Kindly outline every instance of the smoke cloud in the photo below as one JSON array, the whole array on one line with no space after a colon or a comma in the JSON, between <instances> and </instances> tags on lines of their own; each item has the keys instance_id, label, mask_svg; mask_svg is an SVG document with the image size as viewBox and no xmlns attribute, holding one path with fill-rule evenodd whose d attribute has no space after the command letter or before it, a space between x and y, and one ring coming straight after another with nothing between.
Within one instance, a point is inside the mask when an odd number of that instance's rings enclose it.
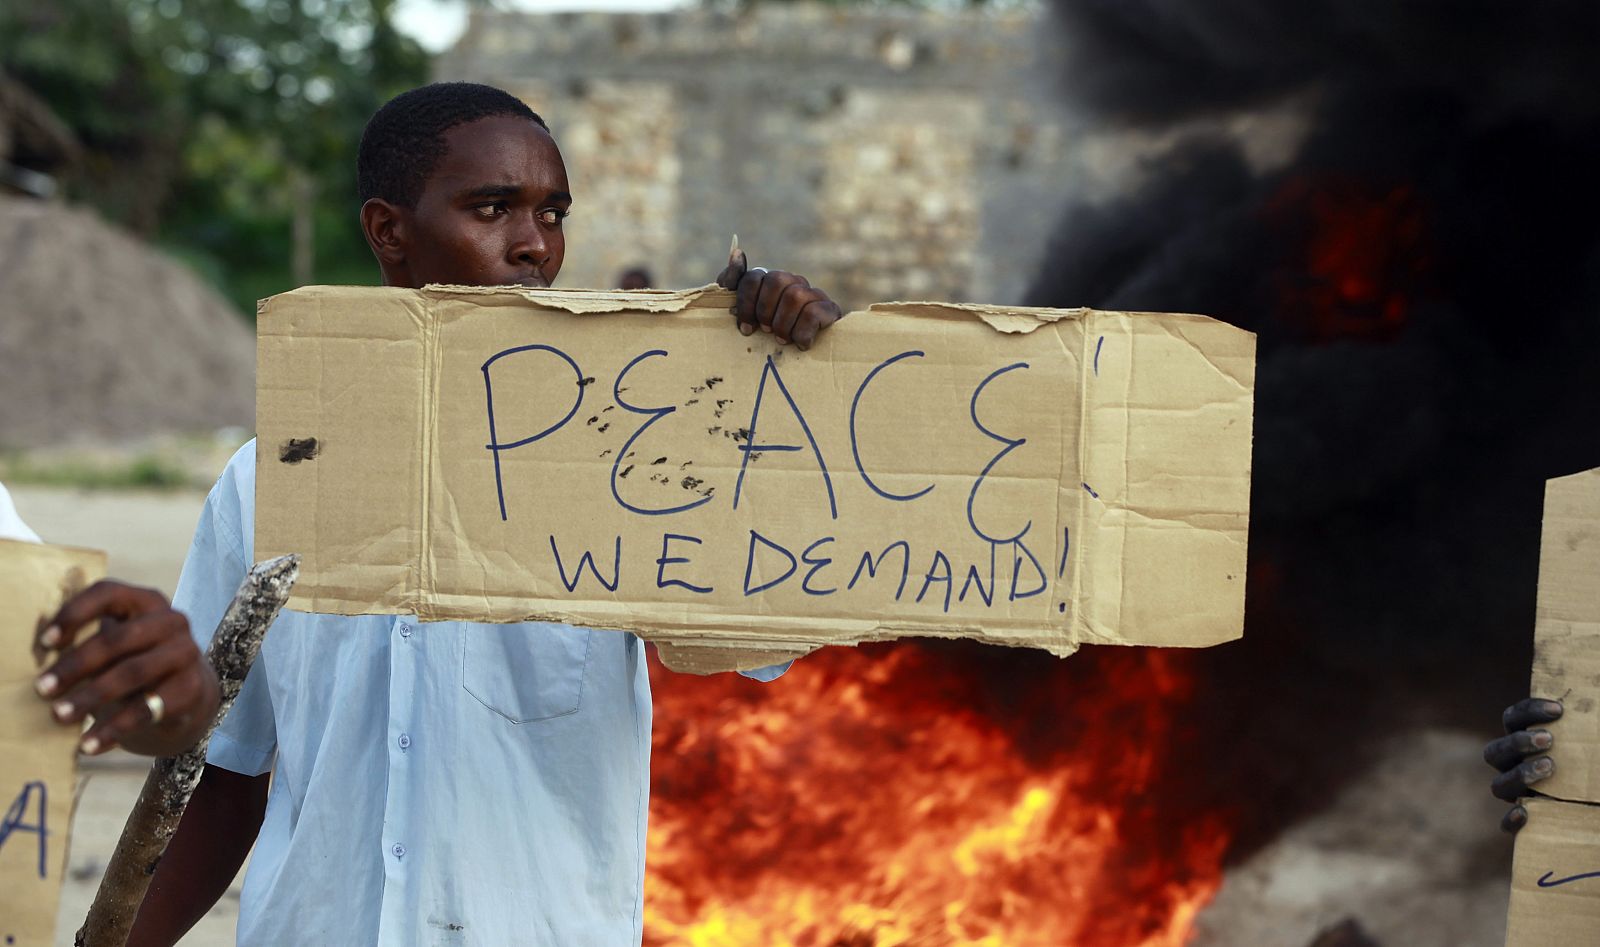
<instances>
[{"instance_id":1,"label":"smoke cloud","mask_svg":"<svg viewBox=\"0 0 1600 947\"><path fill-rule=\"evenodd\" d=\"M1054 11L1069 48L1060 93L1096 127L1172 131L1181 139L1144 169L1136 189L1068 207L1026 304L1205 313L1259 333L1249 604L1245 640L1195 657L1204 684L1192 739L1211 753L1212 787L1183 789L1222 798L1245 787L1274 814L1256 833L1268 833L1355 770L1368 736L1406 721L1452 722L1492 731L1500 708L1527 691L1544 479L1600 465L1600 70L1592 51L1600 33L1600 7L1582 3L1280 2L1265 0L1059 0ZM1288 162L1261 169L1220 119L1285 107L1299 111L1306 131Z\"/></svg>"}]
</instances>

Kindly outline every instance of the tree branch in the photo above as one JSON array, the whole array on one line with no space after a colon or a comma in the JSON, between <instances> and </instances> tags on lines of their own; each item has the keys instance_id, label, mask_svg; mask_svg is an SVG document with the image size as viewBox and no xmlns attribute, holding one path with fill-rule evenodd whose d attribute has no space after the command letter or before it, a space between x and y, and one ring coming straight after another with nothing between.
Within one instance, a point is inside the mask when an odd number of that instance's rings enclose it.
<instances>
[{"instance_id":1,"label":"tree branch","mask_svg":"<svg viewBox=\"0 0 1600 947\"><path fill-rule=\"evenodd\" d=\"M87 917L75 938L76 947L124 947L152 877L202 774L210 737L232 706L259 651L261 640L288 598L298 575L299 556L290 555L259 563L251 569L217 627L207 655L219 679L221 698L217 714L196 745L183 753L155 760L105 873Z\"/></svg>"}]
</instances>

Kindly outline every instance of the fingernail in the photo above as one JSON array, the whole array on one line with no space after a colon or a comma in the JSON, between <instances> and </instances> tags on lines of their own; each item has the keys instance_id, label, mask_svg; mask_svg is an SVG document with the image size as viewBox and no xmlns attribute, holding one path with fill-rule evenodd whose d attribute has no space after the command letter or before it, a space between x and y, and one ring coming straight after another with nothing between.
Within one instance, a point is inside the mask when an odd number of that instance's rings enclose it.
<instances>
[{"instance_id":1,"label":"fingernail","mask_svg":"<svg viewBox=\"0 0 1600 947\"><path fill-rule=\"evenodd\" d=\"M81 744L82 751L86 754L92 755L97 753L101 747L101 743L99 739L93 736L89 736L84 738Z\"/></svg>"},{"instance_id":2,"label":"fingernail","mask_svg":"<svg viewBox=\"0 0 1600 947\"><path fill-rule=\"evenodd\" d=\"M1550 775L1553 771L1553 761L1547 757L1536 760L1533 765L1533 770L1535 774L1541 777Z\"/></svg>"},{"instance_id":3,"label":"fingernail","mask_svg":"<svg viewBox=\"0 0 1600 947\"><path fill-rule=\"evenodd\" d=\"M35 688L38 694L42 697L49 697L55 692L59 684L59 681L55 674L46 674L42 675L36 679Z\"/></svg>"},{"instance_id":4,"label":"fingernail","mask_svg":"<svg viewBox=\"0 0 1600 947\"><path fill-rule=\"evenodd\" d=\"M1563 706L1560 702L1552 700L1546 700L1542 702L1542 708L1545 713L1558 715L1563 712Z\"/></svg>"},{"instance_id":5,"label":"fingernail","mask_svg":"<svg viewBox=\"0 0 1600 947\"><path fill-rule=\"evenodd\" d=\"M739 330L742 335L748 336L754 333L754 329L749 323L739 323Z\"/></svg>"},{"instance_id":6,"label":"fingernail","mask_svg":"<svg viewBox=\"0 0 1600 947\"><path fill-rule=\"evenodd\" d=\"M53 705L52 710L54 716L61 720L66 720L72 715L74 708L72 703L68 701L59 701Z\"/></svg>"},{"instance_id":7,"label":"fingernail","mask_svg":"<svg viewBox=\"0 0 1600 947\"><path fill-rule=\"evenodd\" d=\"M773 331L769 325L762 324L761 328L764 333L770 333Z\"/></svg>"},{"instance_id":8,"label":"fingernail","mask_svg":"<svg viewBox=\"0 0 1600 947\"><path fill-rule=\"evenodd\" d=\"M40 641L44 646L52 648L56 647L60 642L62 635L60 627L56 624L52 624L43 631L40 637Z\"/></svg>"},{"instance_id":9,"label":"fingernail","mask_svg":"<svg viewBox=\"0 0 1600 947\"><path fill-rule=\"evenodd\" d=\"M1531 742L1533 746L1539 749L1549 749L1553 744L1553 736L1549 731L1541 730L1534 730L1532 734Z\"/></svg>"}]
</instances>

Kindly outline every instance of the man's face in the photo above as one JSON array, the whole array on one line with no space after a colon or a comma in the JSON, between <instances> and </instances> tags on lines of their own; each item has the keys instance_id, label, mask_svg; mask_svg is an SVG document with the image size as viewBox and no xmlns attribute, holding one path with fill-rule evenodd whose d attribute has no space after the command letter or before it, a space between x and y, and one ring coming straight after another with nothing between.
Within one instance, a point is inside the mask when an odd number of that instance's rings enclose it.
<instances>
[{"instance_id":1,"label":"man's face","mask_svg":"<svg viewBox=\"0 0 1600 947\"><path fill-rule=\"evenodd\" d=\"M427 181L407 228L405 263L412 287L431 283L548 286L553 282L563 263L565 246L562 222L572 202L563 160L550 134L526 118L497 115L457 126L444 134L449 150Z\"/></svg>"}]
</instances>

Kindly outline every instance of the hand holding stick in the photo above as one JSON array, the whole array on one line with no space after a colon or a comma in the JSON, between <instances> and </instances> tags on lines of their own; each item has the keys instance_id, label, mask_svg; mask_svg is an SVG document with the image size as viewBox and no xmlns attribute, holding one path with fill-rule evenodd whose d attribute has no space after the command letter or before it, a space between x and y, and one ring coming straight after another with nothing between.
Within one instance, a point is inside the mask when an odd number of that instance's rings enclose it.
<instances>
[{"instance_id":1,"label":"hand holding stick","mask_svg":"<svg viewBox=\"0 0 1600 947\"><path fill-rule=\"evenodd\" d=\"M229 710L258 654L263 636L288 598L298 574L299 557L290 555L259 563L251 569L219 624L207 654L220 683L221 701L215 718L195 746L177 755L156 759L115 850L86 919L75 938L76 947L124 947L155 870L177 828L189 800L203 772L210 736Z\"/></svg>"}]
</instances>

